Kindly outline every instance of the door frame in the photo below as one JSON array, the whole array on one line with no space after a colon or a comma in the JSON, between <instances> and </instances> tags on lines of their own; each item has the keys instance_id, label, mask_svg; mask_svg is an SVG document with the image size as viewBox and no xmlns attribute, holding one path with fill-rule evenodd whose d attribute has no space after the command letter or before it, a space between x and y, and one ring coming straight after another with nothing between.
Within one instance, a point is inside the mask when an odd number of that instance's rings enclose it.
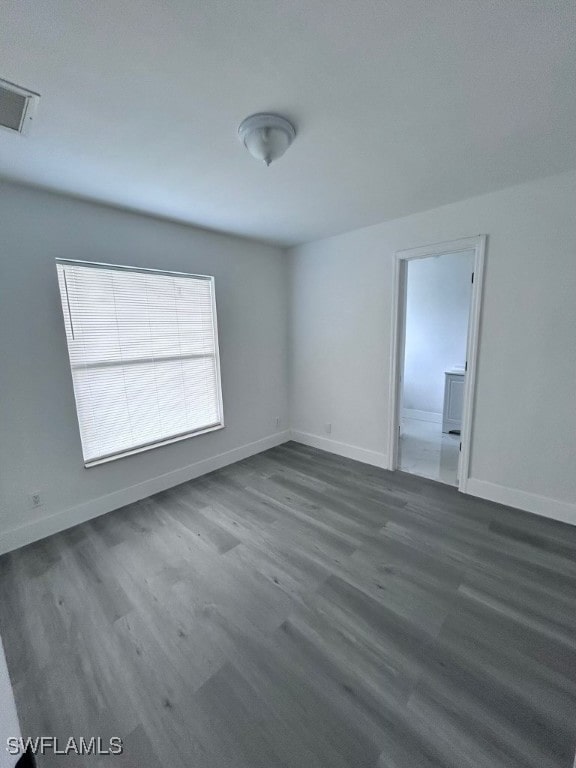
<instances>
[{"instance_id":1,"label":"door frame","mask_svg":"<svg viewBox=\"0 0 576 768\"><path fill-rule=\"evenodd\" d=\"M392 335L390 369L390 401L389 406L390 420L388 440L388 462L390 471L398 469L400 411L402 396L402 375L404 367L407 280L407 261L465 251L474 251L473 279L467 338L467 368L465 380L460 453L458 490L466 493L469 476L471 441L472 437L479 342L486 243L486 234L471 237L404 250L396 251L394 255L393 297L392 308Z\"/></svg>"}]
</instances>

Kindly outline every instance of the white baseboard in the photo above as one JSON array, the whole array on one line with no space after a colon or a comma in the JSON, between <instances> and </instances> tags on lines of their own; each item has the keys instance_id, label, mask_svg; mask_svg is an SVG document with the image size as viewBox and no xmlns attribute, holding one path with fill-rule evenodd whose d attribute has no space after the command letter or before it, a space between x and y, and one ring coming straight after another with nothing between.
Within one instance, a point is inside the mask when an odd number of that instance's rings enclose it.
<instances>
[{"instance_id":1,"label":"white baseboard","mask_svg":"<svg viewBox=\"0 0 576 768\"><path fill-rule=\"evenodd\" d=\"M317 435L298 431L283 431L173 471L39 519L5 532L0 537L0 555L31 543L96 517L249 457L291 440L371 465L388 469L388 458L386 454ZM465 493L564 522L576 525L576 504L513 489L486 481L468 478Z\"/></svg>"},{"instance_id":2,"label":"white baseboard","mask_svg":"<svg viewBox=\"0 0 576 768\"><path fill-rule=\"evenodd\" d=\"M475 496L516 508L549 518L576 525L576 504L571 503L503 486L486 481L470 478L466 481L466 493Z\"/></svg>"},{"instance_id":3,"label":"white baseboard","mask_svg":"<svg viewBox=\"0 0 576 768\"><path fill-rule=\"evenodd\" d=\"M8 552L101 515L188 481L286 442L291 439L289 431L283 431L214 456L117 491L33 521L3 533L0 537L0 555Z\"/></svg>"},{"instance_id":4,"label":"white baseboard","mask_svg":"<svg viewBox=\"0 0 576 768\"><path fill-rule=\"evenodd\" d=\"M489 500L535 514L571 524L576 525L576 505L566 502L502 486L485 481L469 478L466 484L466 494ZM293 430L291 434L291 440L378 467L389 469L388 462L386 454L373 451L345 443L340 442L321 436Z\"/></svg>"},{"instance_id":5,"label":"white baseboard","mask_svg":"<svg viewBox=\"0 0 576 768\"><path fill-rule=\"evenodd\" d=\"M414 409L403 408L402 413L402 418L409 418L422 421L438 423L442 423L442 413L431 412Z\"/></svg>"},{"instance_id":6,"label":"white baseboard","mask_svg":"<svg viewBox=\"0 0 576 768\"><path fill-rule=\"evenodd\" d=\"M300 443L348 458L379 467L388 469L388 459L386 454L374 451L309 433L292 430L291 433L291 439L296 442Z\"/></svg>"}]
</instances>

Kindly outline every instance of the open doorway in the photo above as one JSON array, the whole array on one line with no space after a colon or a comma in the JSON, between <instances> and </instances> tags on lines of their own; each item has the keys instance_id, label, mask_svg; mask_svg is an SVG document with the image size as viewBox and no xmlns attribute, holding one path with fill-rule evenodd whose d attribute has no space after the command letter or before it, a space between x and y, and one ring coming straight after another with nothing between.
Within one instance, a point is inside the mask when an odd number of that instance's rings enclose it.
<instances>
[{"instance_id":1,"label":"open doorway","mask_svg":"<svg viewBox=\"0 0 576 768\"><path fill-rule=\"evenodd\" d=\"M458 485L458 470L467 346L467 338L474 263L474 250L410 260L407 265L404 348L404 364L401 376L401 401L399 452L398 469L453 485Z\"/></svg>"},{"instance_id":2,"label":"open doorway","mask_svg":"<svg viewBox=\"0 0 576 768\"><path fill-rule=\"evenodd\" d=\"M390 439L390 467L459 487L465 490L469 467L473 396L474 391L485 237L478 237L396 253L396 281L395 281L392 408L393 420Z\"/></svg>"}]
</instances>

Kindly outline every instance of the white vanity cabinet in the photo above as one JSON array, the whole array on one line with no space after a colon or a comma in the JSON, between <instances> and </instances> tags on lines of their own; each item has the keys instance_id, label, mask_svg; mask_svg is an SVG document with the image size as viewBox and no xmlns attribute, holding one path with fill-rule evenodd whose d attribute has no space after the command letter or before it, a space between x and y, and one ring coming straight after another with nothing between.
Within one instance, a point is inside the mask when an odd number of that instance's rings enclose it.
<instances>
[{"instance_id":1,"label":"white vanity cabinet","mask_svg":"<svg viewBox=\"0 0 576 768\"><path fill-rule=\"evenodd\" d=\"M442 432L447 433L454 431L459 432L461 428L463 404L465 374L464 370L453 369L445 372L444 404L443 409Z\"/></svg>"}]
</instances>

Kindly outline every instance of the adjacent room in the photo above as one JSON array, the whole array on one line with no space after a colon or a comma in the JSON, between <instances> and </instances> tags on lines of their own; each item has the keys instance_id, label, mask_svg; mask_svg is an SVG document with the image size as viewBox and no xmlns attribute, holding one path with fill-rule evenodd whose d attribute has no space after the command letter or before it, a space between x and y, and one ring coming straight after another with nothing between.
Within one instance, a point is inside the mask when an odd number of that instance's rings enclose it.
<instances>
[{"instance_id":1,"label":"adjacent room","mask_svg":"<svg viewBox=\"0 0 576 768\"><path fill-rule=\"evenodd\" d=\"M0 11L0 768L575 768L576 742L576 7L572 1L355 0L102 2L7 0Z\"/></svg>"},{"instance_id":2,"label":"adjacent room","mask_svg":"<svg viewBox=\"0 0 576 768\"><path fill-rule=\"evenodd\" d=\"M464 388L467 375L468 336L474 269L474 251L412 259L407 263L404 308L403 362L401 378L400 466L401 470L457 486L464 401Z\"/></svg>"}]
</instances>

